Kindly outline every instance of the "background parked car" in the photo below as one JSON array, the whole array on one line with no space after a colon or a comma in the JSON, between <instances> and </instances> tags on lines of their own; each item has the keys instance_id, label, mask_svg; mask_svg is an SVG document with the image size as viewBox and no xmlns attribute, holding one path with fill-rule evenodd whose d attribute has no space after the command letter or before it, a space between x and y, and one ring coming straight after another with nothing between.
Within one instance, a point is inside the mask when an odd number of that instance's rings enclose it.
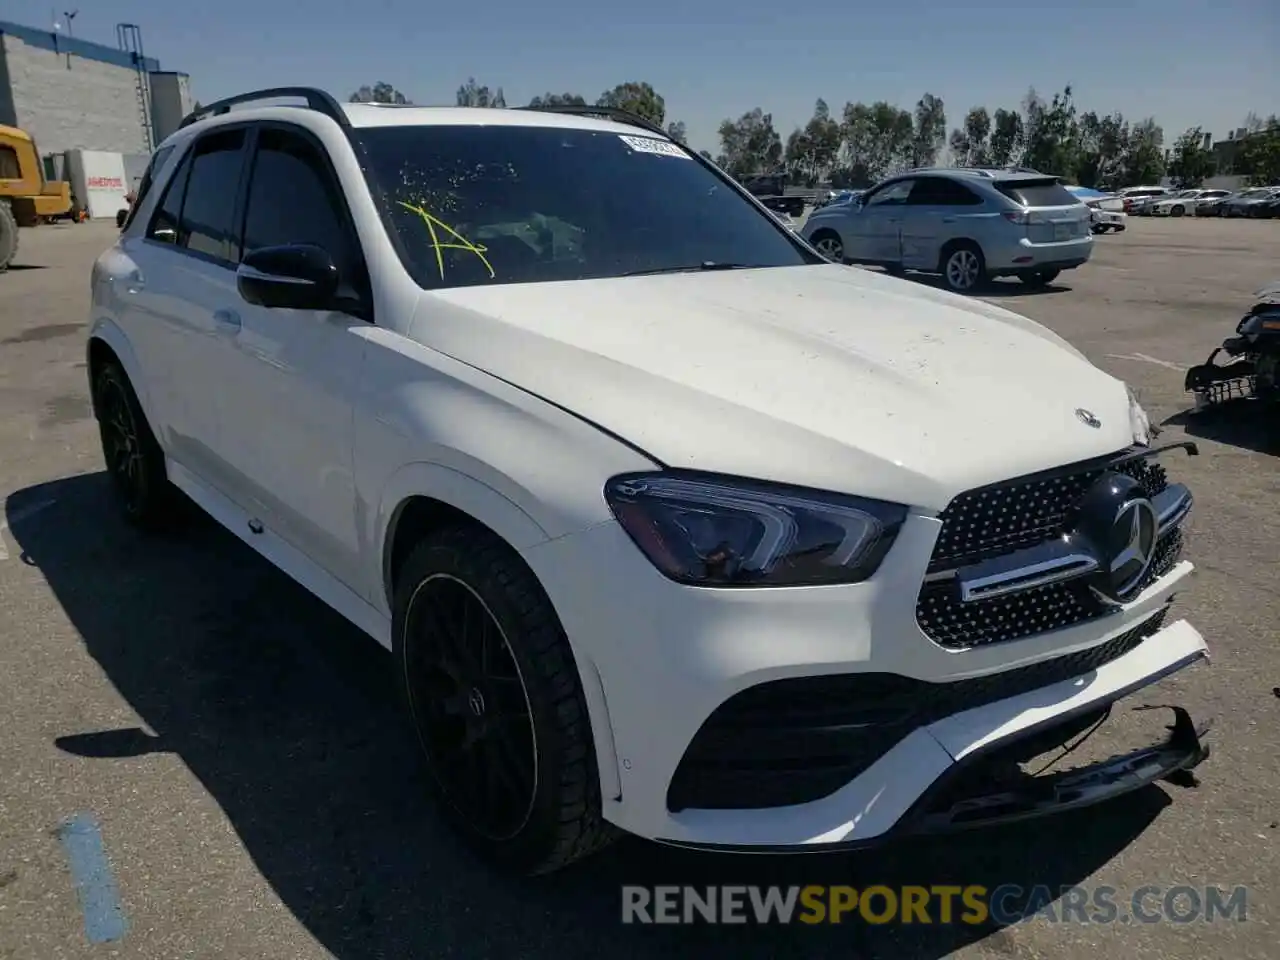
<instances>
[{"instance_id":1,"label":"background parked car","mask_svg":"<svg viewBox=\"0 0 1280 960\"><path fill-rule=\"evenodd\" d=\"M1268 219L1280 217L1280 194L1272 198L1261 203L1256 208L1255 216Z\"/></svg>"},{"instance_id":2,"label":"background parked car","mask_svg":"<svg viewBox=\"0 0 1280 960\"><path fill-rule=\"evenodd\" d=\"M1083 265L1093 253L1090 211L1053 176L994 169L949 168L913 170L886 180L855 201L823 207L812 212L799 233L831 261L880 265L892 272L908 270L942 274L948 287L955 292L971 292L990 277L1015 276L1034 287L1051 283L1061 271Z\"/></svg>"},{"instance_id":3,"label":"background parked car","mask_svg":"<svg viewBox=\"0 0 1280 960\"><path fill-rule=\"evenodd\" d=\"M1125 230L1127 217L1124 211L1122 199L1114 194L1079 186L1069 185L1064 188L1074 195L1090 209L1093 234L1102 234L1112 231L1119 232Z\"/></svg>"},{"instance_id":4,"label":"background parked car","mask_svg":"<svg viewBox=\"0 0 1280 960\"><path fill-rule=\"evenodd\" d=\"M1198 217L1214 217L1222 215L1223 205L1228 201L1238 195L1234 193L1229 193L1225 196L1205 200L1197 204L1193 214Z\"/></svg>"},{"instance_id":5,"label":"background parked car","mask_svg":"<svg viewBox=\"0 0 1280 960\"><path fill-rule=\"evenodd\" d=\"M1123 188L1118 194L1123 204L1124 212L1131 215L1135 212L1135 206L1151 198L1162 198L1168 196L1172 191L1166 187L1145 185Z\"/></svg>"},{"instance_id":6,"label":"background parked car","mask_svg":"<svg viewBox=\"0 0 1280 960\"><path fill-rule=\"evenodd\" d=\"M1152 216L1163 216L1180 217L1190 213L1194 214L1195 210L1200 203L1210 200L1224 198L1230 195L1230 191L1221 189L1191 189L1179 193L1172 197L1158 200L1149 208Z\"/></svg>"},{"instance_id":7,"label":"background parked car","mask_svg":"<svg viewBox=\"0 0 1280 960\"><path fill-rule=\"evenodd\" d=\"M1255 210L1260 210L1262 205L1280 194L1280 187L1263 187L1246 190L1224 202L1221 207L1221 215L1229 218L1240 217L1256 217Z\"/></svg>"}]
</instances>

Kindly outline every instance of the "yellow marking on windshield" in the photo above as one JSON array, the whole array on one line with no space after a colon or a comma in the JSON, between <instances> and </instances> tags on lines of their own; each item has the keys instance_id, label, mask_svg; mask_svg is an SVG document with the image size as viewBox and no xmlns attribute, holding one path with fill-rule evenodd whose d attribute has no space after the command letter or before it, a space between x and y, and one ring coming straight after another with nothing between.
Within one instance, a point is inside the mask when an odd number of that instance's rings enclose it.
<instances>
[{"instance_id":1,"label":"yellow marking on windshield","mask_svg":"<svg viewBox=\"0 0 1280 960\"><path fill-rule=\"evenodd\" d=\"M445 279L445 271L442 251L451 249L467 251L477 256L487 269L491 278L495 278L496 274L493 267L484 255L487 251L487 247L477 245L468 240L453 228L432 215L422 208L399 200L400 205L413 212L417 213L423 220L431 237L431 245L434 251L441 280ZM458 242L442 242L437 228L444 231Z\"/></svg>"}]
</instances>

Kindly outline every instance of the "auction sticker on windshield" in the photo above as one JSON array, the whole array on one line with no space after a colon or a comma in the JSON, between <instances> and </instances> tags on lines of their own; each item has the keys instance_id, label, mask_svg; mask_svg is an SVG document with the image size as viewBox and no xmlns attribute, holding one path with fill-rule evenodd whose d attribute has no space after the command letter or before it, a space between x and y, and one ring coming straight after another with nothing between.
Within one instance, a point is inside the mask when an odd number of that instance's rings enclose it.
<instances>
[{"instance_id":1,"label":"auction sticker on windshield","mask_svg":"<svg viewBox=\"0 0 1280 960\"><path fill-rule=\"evenodd\" d=\"M651 138L620 135L619 138L634 151L679 158L690 159L689 155L676 145L667 141Z\"/></svg>"}]
</instances>

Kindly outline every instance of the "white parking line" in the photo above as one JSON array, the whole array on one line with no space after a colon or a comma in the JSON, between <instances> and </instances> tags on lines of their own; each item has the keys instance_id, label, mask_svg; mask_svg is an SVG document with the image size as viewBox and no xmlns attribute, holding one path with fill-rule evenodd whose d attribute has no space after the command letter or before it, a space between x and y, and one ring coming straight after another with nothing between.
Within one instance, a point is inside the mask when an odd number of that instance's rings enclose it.
<instances>
[{"instance_id":1,"label":"white parking line","mask_svg":"<svg viewBox=\"0 0 1280 960\"><path fill-rule=\"evenodd\" d=\"M10 529L10 525L20 523L53 505L57 500L49 500L33 504L15 511L5 520L0 520L0 561L9 560L10 556L4 536L6 530Z\"/></svg>"},{"instance_id":2,"label":"white parking line","mask_svg":"<svg viewBox=\"0 0 1280 960\"><path fill-rule=\"evenodd\" d=\"M1186 372L1187 366L1153 357L1142 353L1135 353L1126 355L1108 354L1107 358L1143 362L1164 367L1179 372Z\"/></svg>"}]
</instances>

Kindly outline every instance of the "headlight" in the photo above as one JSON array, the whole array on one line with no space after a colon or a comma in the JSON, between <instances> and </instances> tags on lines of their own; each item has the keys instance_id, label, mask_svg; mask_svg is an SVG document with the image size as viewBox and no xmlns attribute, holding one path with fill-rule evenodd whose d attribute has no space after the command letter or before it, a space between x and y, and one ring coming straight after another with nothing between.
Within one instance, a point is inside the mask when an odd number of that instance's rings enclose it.
<instances>
[{"instance_id":1,"label":"headlight","mask_svg":"<svg viewBox=\"0 0 1280 960\"><path fill-rule=\"evenodd\" d=\"M1139 402L1135 393L1131 387L1126 386L1129 400L1129 412L1133 434L1133 442L1138 445L1149 446L1153 433L1149 418L1147 414Z\"/></svg>"},{"instance_id":2,"label":"headlight","mask_svg":"<svg viewBox=\"0 0 1280 960\"><path fill-rule=\"evenodd\" d=\"M619 476L608 482L604 494L618 522L659 571L676 582L705 587L792 586L855 583L866 579L878 568L907 515L904 505L705 474L666 472Z\"/></svg>"}]
</instances>

